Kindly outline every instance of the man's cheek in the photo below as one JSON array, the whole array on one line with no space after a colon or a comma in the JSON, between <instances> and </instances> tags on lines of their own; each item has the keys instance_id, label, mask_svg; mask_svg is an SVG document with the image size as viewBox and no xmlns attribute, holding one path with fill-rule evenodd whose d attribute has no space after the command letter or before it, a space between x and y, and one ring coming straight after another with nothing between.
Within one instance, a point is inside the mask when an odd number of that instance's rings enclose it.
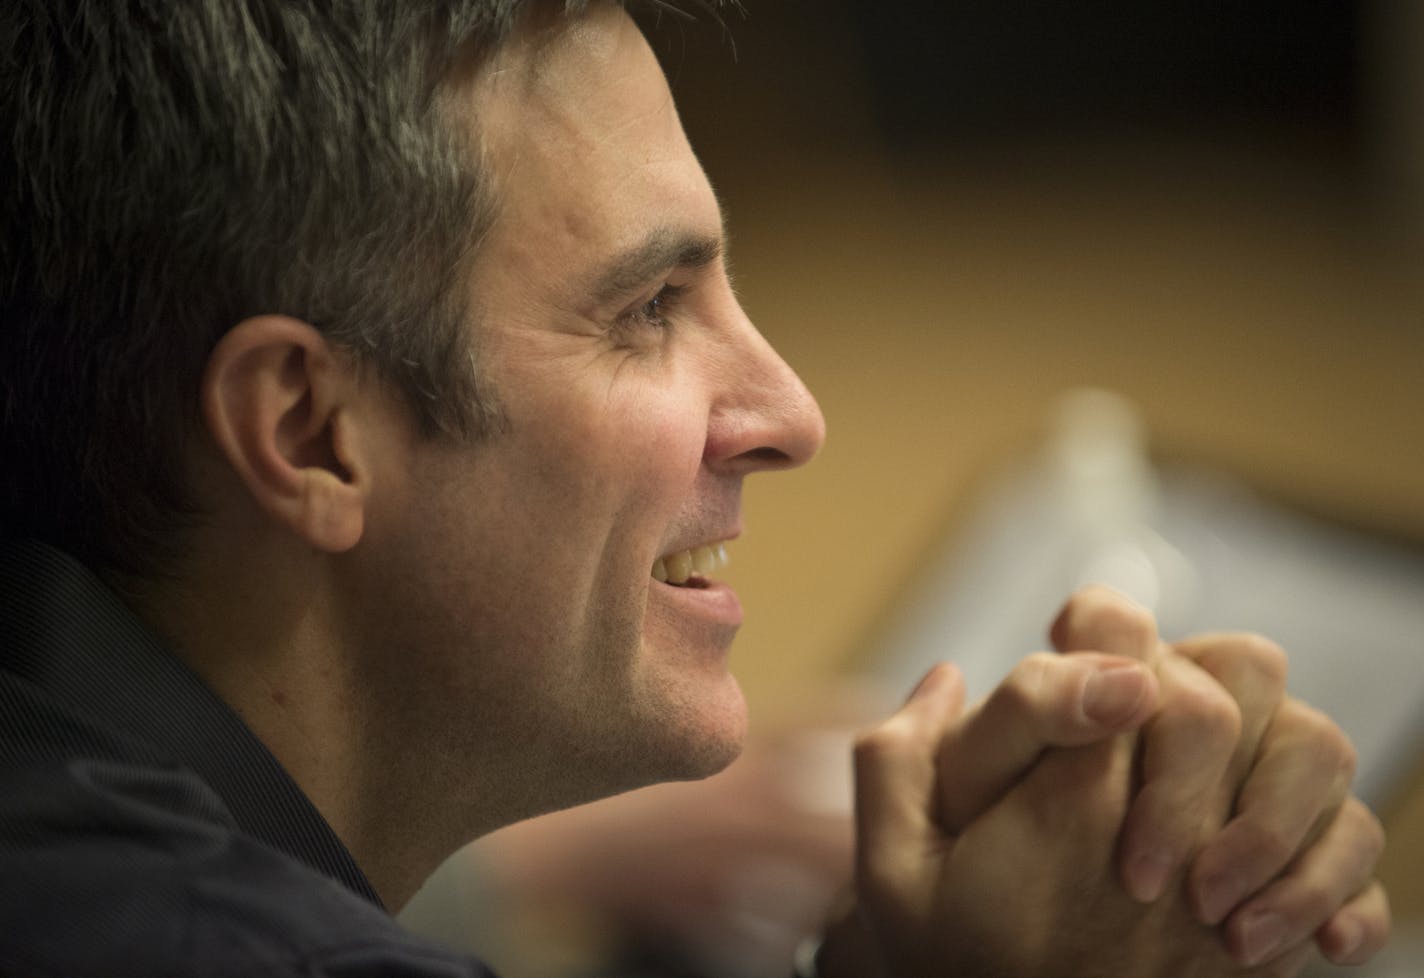
<instances>
[{"instance_id":1,"label":"man's cheek","mask_svg":"<svg viewBox=\"0 0 1424 978\"><path fill-rule=\"evenodd\" d=\"M706 442L706 415L689 410L686 404L676 402L665 406L662 413L648 419L644 452L644 464L658 480L679 487L689 486L694 480L701 462Z\"/></svg>"}]
</instances>

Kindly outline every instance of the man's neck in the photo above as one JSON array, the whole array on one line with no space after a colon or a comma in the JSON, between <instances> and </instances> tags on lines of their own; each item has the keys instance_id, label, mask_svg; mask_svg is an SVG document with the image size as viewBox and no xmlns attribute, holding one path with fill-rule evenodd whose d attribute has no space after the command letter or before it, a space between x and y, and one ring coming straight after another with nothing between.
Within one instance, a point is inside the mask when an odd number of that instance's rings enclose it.
<instances>
[{"instance_id":1,"label":"man's neck","mask_svg":"<svg viewBox=\"0 0 1424 978\"><path fill-rule=\"evenodd\" d=\"M352 855L388 909L402 907L438 862L438 855L421 855L424 833L410 796L392 777L382 751L370 748L380 726L369 713L354 655L336 640L342 605L322 556L264 551L248 546L241 553L225 548L206 549L186 562L182 577L123 594L139 615L258 737L315 806Z\"/></svg>"}]
</instances>

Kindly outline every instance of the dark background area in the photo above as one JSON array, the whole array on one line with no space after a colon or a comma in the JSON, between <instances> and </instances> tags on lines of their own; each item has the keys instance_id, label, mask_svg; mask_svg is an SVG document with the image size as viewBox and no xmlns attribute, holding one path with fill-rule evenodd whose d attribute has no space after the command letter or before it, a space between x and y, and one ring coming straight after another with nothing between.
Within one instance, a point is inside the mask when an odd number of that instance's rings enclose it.
<instances>
[{"instance_id":1,"label":"dark background area","mask_svg":"<svg viewBox=\"0 0 1424 978\"><path fill-rule=\"evenodd\" d=\"M877 118L888 141L909 144L949 139L1016 138L1132 128L1157 130L1230 125L1304 131L1348 145L1358 141L1359 10L1351 3L1310 0L1241 3L1225 0L1069 3L1007 0L1002 2L854 4L854 25L864 45Z\"/></svg>"}]
</instances>

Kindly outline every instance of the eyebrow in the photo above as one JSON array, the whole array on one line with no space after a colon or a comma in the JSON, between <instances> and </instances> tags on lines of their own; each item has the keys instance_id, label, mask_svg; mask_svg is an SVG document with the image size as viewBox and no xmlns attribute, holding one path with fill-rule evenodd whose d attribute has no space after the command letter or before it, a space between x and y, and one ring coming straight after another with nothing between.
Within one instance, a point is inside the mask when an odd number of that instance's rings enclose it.
<instances>
[{"instance_id":1,"label":"eyebrow","mask_svg":"<svg viewBox=\"0 0 1424 978\"><path fill-rule=\"evenodd\" d=\"M674 268L695 269L711 265L723 256L724 245L722 236L701 234L660 227L638 244L619 255L599 274L593 287L593 295L600 304L620 298L644 286L654 278Z\"/></svg>"}]
</instances>

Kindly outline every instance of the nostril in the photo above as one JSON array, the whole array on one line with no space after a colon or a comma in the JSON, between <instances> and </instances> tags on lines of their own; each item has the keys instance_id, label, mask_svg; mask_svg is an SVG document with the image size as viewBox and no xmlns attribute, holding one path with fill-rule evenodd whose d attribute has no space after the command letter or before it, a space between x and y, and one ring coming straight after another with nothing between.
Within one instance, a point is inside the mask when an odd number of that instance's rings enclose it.
<instances>
[{"instance_id":1,"label":"nostril","mask_svg":"<svg viewBox=\"0 0 1424 978\"><path fill-rule=\"evenodd\" d=\"M787 453L773 447L761 447L742 453L742 457L770 466L782 466L791 462L791 458Z\"/></svg>"}]
</instances>

